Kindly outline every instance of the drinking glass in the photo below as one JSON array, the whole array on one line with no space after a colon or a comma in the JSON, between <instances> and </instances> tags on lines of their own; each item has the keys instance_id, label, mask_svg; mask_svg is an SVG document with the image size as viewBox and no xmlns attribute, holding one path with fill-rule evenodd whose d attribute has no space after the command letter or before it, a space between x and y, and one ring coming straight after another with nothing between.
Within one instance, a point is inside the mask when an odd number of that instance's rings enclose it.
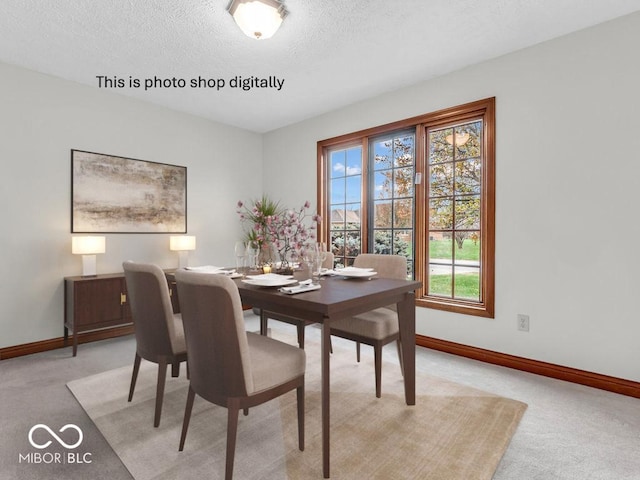
<instances>
[{"instance_id":1,"label":"drinking glass","mask_svg":"<svg viewBox=\"0 0 640 480\"><path fill-rule=\"evenodd\" d=\"M246 248L246 254L248 262L248 266L250 270L257 270L258 266L257 265L257 260L259 252L259 247L257 242L248 242Z\"/></svg>"},{"instance_id":2,"label":"drinking glass","mask_svg":"<svg viewBox=\"0 0 640 480\"><path fill-rule=\"evenodd\" d=\"M318 283L319 279L320 259L320 255L317 243L312 243L305 245L304 250L302 255L302 259L306 265L309 271L309 275L313 283Z\"/></svg>"},{"instance_id":3,"label":"drinking glass","mask_svg":"<svg viewBox=\"0 0 640 480\"><path fill-rule=\"evenodd\" d=\"M236 260L236 268L238 272L241 272L244 266L246 255L246 246L244 242L240 241L236 241L234 248Z\"/></svg>"},{"instance_id":4,"label":"drinking glass","mask_svg":"<svg viewBox=\"0 0 640 480\"><path fill-rule=\"evenodd\" d=\"M324 264L328 256L328 253L327 246L326 242L318 242L317 244L319 259L319 264L318 270L320 279L322 279L322 275L321 275Z\"/></svg>"}]
</instances>

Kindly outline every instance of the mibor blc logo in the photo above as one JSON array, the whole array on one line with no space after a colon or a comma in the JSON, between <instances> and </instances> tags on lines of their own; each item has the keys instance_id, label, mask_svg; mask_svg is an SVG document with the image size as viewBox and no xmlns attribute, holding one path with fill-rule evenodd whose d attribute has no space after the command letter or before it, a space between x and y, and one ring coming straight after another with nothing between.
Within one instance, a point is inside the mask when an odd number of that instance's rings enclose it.
<instances>
[{"instance_id":1,"label":"mibor blc logo","mask_svg":"<svg viewBox=\"0 0 640 480\"><path fill-rule=\"evenodd\" d=\"M29 430L28 437L29 442L34 449L44 450L55 442L61 446L68 450L73 450L80 446L83 440L83 432L77 425L71 424L67 424L60 428L58 433L62 433L68 430L76 431L72 439L78 438L74 443L68 443L63 439L47 425L43 424L36 424ZM36 451L23 454L19 452L19 463L40 464L87 464L92 462L91 453L70 452L44 452ZM33 438L40 429L44 431L52 438L42 441L42 433L37 435L38 440ZM68 439L68 434L64 437Z\"/></svg>"}]
</instances>

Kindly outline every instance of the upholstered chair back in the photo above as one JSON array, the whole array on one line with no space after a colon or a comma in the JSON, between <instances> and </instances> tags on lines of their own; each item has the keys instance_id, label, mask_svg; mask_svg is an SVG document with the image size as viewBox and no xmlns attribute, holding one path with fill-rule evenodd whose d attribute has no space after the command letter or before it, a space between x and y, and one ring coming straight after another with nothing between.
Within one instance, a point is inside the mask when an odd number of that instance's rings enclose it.
<instances>
[{"instance_id":1,"label":"upholstered chair back","mask_svg":"<svg viewBox=\"0 0 640 480\"><path fill-rule=\"evenodd\" d=\"M126 282L127 294L132 313L138 354L143 358L155 362L158 356L173 355L183 349L182 332L177 332L169 292L168 282L162 269L157 265L138 263L127 261L123 263Z\"/></svg>"},{"instance_id":2,"label":"upholstered chair back","mask_svg":"<svg viewBox=\"0 0 640 480\"><path fill-rule=\"evenodd\" d=\"M222 275L216 275L183 270L177 270L176 275L189 359L191 388L199 395L210 401L222 397L238 397L252 394L254 389L248 343L241 301L238 289L233 280Z\"/></svg>"},{"instance_id":3,"label":"upholstered chair back","mask_svg":"<svg viewBox=\"0 0 640 480\"><path fill-rule=\"evenodd\" d=\"M333 269L334 265L334 254L331 252L327 252L327 255L325 259L322 263L322 268Z\"/></svg>"},{"instance_id":4,"label":"upholstered chair back","mask_svg":"<svg viewBox=\"0 0 640 480\"><path fill-rule=\"evenodd\" d=\"M371 254L367 253L358 255L354 261L354 267L365 268L373 268L377 273L378 277L382 278L407 279L407 262L406 257L398 255L376 254Z\"/></svg>"}]
</instances>

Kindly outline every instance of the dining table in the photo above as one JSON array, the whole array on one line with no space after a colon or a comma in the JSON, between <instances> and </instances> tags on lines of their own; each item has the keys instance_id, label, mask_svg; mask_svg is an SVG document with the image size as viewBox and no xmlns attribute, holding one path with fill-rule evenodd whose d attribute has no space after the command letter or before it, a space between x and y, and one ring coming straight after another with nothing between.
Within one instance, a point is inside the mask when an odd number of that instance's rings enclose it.
<instances>
[{"instance_id":1,"label":"dining table","mask_svg":"<svg viewBox=\"0 0 640 480\"><path fill-rule=\"evenodd\" d=\"M405 400L407 405L415 405L415 290L421 287L420 281L382 278L376 276L365 278L348 278L339 274L321 279L319 289L293 294L284 293L277 288L251 285L238 278L236 282L243 303L261 311L261 333L266 335L266 312L274 313L318 323L321 327L321 384L322 452L323 474L324 478L330 478L330 335L331 323L336 320L351 317L384 306L396 304L399 323L399 332L403 363Z\"/></svg>"}]
</instances>

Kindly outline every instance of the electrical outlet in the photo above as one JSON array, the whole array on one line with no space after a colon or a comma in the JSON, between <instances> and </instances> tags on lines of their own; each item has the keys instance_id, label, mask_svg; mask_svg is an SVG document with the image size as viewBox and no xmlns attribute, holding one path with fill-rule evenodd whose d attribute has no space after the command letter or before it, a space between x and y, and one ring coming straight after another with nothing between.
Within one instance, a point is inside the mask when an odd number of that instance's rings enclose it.
<instances>
[{"instance_id":1,"label":"electrical outlet","mask_svg":"<svg viewBox=\"0 0 640 480\"><path fill-rule=\"evenodd\" d=\"M517 328L519 331L523 331L528 332L529 330L529 316L524 314L518 314L517 317Z\"/></svg>"}]
</instances>

